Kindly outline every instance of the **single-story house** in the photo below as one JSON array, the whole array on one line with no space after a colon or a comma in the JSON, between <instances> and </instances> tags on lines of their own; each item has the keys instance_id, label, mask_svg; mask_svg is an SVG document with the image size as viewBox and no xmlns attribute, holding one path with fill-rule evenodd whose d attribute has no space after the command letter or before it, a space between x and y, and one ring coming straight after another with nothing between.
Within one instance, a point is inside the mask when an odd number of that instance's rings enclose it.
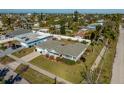
<instances>
[{"instance_id":1,"label":"single-story house","mask_svg":"<svg viewBox=\"0 0 124 93\"><path fill-rule=\"evenodd\" d=\"M47 28L42 28L38 31L42 32L47 33L49 32L49 29Z\"/></svg>"},{"instance_id":2,"label":"single-story house","mask_svg":"<svg viewBox=\"0 0 124 93\"><path fill-rule=\"evenodd\" d=\"M78 31L75 35L75 37L80 38L81 38L81 39L85 37L85 34L88 32L84 31Z\"/></svg>"},{"instance_id":3,"label":"single-story house","mask_svg":"<svg viewBox=\"0 0 124 93\"><path fill-rule=\"evenodd\" d=\"M96 30L96 26L100 25L103 26L103 23L92 23L94 24L90 24L86 27L91 30Z\"/></svg>"},{"instance_id":4,"label":"single-story house","mask_svg":"<svg viewBox=\"0 0 124 93\"><path fill-rule=\"evenodd\" d=\"M16 28L15 30L6 34L6 35L10 37L14 37L20 35L27 34L25 33L30 33L31 31L31 30L20 28Z\"/></svg>"},{"instance_id":5,"label":"single-story house","mask_svg":"<svg viewBox=\"0 0 124 93\"><path fill-rule=\"evenodd\" d=\"M21 45L27 47L31 47L32 46L42 44L40 43L44 42L51 37L51 36L47 34L41 35L40 35L37 33L30 32L30 33L23 34L15 37L19 42L20 40Z\"/></svg>"},{"instance_id":6,"label":"single-story house","mask_svg":"<svg viewBox=\"0 0 124 93\"><path fill-rule=\"evenodd\" d=\"M37 46L36 47L36 51L37 51L43 54L44 55L54 56L56 58L57 57L61 57L71 60L76 61L80 58L87 48L89 46L87 44L83 44L79 42L76 42L72 44L73 43L66 44L63 42L58 41L60 40L49 40L45 42L44 42L41 44Z\"/></svg>"}]
</instances>

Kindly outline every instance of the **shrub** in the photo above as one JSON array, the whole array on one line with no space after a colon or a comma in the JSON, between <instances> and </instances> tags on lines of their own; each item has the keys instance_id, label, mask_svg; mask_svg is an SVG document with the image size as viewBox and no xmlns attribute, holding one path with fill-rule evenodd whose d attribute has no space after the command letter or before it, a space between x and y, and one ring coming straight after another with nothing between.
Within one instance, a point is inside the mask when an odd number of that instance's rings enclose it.
<instances>
[{"instance_id":1,"label":"shrub","mask_svg":"<svg viewBox=\"0 0 124 93\"><path fill-rule=\"evenodd\" d=\"M86 62L86 58L82 56L80 59L81 60L84 62Z\"/></svg>"},{"instance_id":2,"label":"shrub","mask_svg":"<svg viewBox=\"0 0 124 93\"><path fill-rule=\"evenodd\" d=\"M85 44L89 43L87 41L82 41L81 43Z\"/></svg>"},{"instance_id":3,"label":"shrub","mask_svg":"<svg viewBox=\"0 0 124 93\"><path fill-rule=\"evenodd\" d=\"M57 60L65 63L65 64L72 65L76 63L75 61L63 58L61 58L57 57Z\"/></svg>"},{"instance_id":4,"label":"shrub","mask_svg":"<svg viewBox=\"0 0 124 93\"><path fill-rule=\"evenodd\" d=\"M49 54L44 55L48 58L49 56Z\"/></svg>"},{"instance_id":5,"label":"shrub","mask_svg":"<svg viewBox=\"0 0 124 93\"><path fill-rule=\"evenodd\" d=\"M54 58L55 57L51 55L49 58L53 60Z\"/></svg>"},{"instance_id":6,"label":"shrub","mask_svg":"<svg viewBox=\"0 0 124 93\"><path fill-rule=\"evenodd\" d=\"M71 41L73 41L69 38L66 40Z\"/></svg>"}]
</instances>

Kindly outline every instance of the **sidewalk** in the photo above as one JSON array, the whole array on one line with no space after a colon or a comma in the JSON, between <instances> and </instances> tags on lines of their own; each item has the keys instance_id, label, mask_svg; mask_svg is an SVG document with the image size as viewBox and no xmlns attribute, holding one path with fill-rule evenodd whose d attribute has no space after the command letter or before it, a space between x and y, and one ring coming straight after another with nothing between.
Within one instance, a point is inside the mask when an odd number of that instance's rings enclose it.
<instances>
[{"instance_id":1,"label":"sidewalk","mask_svg":"<svg viewBox=\"0 0 124 93\"><path fill-rule=\"evenodd\" d=\"M57 81L65 83L65 84L71 84L72 83L66 80L63 79L63 78L60 77L55 75L56 75L51 73L41 68L37 67L38 66L32 65L31 63L28 63L28 61L32 60L32 58L34 58L34 57L30 57L31 55L33 55L33 53L35 54L34 52L28 55L26 55L25 57L22 58L18 58L17 57L10 54L8 56L16 60L15 62L20 63L20 64L23 63L23 64L29 65L33 69L40 73L43 74L53 79L55 79L56 77ZM30 59L27 60L27 59L26 59L26 61L25 61L25 58L27 58L30 57ZM37 55L38 56L38 55ZM36 56L35 56L36 57Z\"/></svg>"},{"instance_id":2,"label":"sidewalk","mask_svg":"<svg viewBox=\"0 0 124 93\"><path fill-rule=\"evenodd\" d=\"M60 77L55 75L56 74L53 74L47 71L36 66L29 63L24 63L27 65L28 65L33 69L39 72L40 73L45 75L53 79L55 79L56 78L58 82L62 82L67 84L71 84L72 83L68 81L63 79L63 78Z\"/></svg>"},{"instance_id":3,"label":"sidewalk","mask_svg":"<svg viewBox=\"0 0 124 93\"><path fill-rule=\"evenodd\" d=\"M103 57L106 50L107 49L106 46L104 46L101 51L99 55L97 57L91 68L91 71L93 71L97 68L101 61L102 57Z\"/></svg>"}]
</instances>

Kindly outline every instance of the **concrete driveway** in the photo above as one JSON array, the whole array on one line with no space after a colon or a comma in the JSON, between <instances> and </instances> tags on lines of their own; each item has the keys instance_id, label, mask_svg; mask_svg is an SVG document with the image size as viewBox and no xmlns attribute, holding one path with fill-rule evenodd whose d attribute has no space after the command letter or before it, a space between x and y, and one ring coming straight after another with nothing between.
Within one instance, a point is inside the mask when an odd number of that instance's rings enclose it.
<instances>
[{"instance_id":1,"label":"concrete driveway","mask_svg":"<svg viewBox=\"0 0 124 93\"><path fill-rule=\"evenodd\" d=\"M3 57L5 54L3 50L0 50L0 57Z\"/></svg>"},{"instance_id":2,"label":"concrete driveway","mask_svg":"<svg viewBox=\"0 0 124 93\"><path fill-rule=\"evenodd\" d=\"M0 57L2 57L8 54L11 54L24 48L23 45L22 47L15 49L9 48L4 51L2 50L0 50Z\"/></svg>"},{"instance_id":3,"label":"concrete driveway","mask_svg":"<svg viewBox=\"0 0 124 93\"><path fill-rule=\"evenodd\" d=\"M26 61L24 62L28 62L41 55L41 53L37 52L35 52L35 51L31 53L19 59Z\"/></svg>"}]
</instances>

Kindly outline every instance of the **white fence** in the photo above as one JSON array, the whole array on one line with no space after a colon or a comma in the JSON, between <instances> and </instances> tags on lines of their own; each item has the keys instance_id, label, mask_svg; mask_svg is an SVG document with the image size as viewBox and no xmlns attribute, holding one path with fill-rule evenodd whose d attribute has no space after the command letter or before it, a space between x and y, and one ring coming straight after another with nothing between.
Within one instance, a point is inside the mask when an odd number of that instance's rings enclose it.
<instances>
[{"instance_id":1,"label":"white fence","mask_svg":"<svg viewBox=\"0 0 124 93\"><path fill-rule=\"evenodd\" d=\"M44 34L49 35L50 35L59 39L69 39L75 41L79 41L80 42L85 41L89 43L91 43L91 40L78 38L79 37L73 37L60 35L53 34L40 32L36 32L41 35L46 35Z\"/></svg>"},{"instance_id":2,"label":"white fence","mask_svg":"<svg viewBox=\"0 0 124 93\"><path fill-rule=\"evenodd\" d=\"M91 40L78 38L79 37L73 37L60 35L53 34L40 32L35 32L38 33L40 35L52 36L57 38L60 39L69 39L75 41L79 41L80 42L84 41L88 42L89 45L91 42ZM17 38L15 37L11 38L5 39L4 40L0 40L0 43L4 43L10 41L17 40ZM33 33L35 33L34 31Z\"/></svg>"}]
</instances>

